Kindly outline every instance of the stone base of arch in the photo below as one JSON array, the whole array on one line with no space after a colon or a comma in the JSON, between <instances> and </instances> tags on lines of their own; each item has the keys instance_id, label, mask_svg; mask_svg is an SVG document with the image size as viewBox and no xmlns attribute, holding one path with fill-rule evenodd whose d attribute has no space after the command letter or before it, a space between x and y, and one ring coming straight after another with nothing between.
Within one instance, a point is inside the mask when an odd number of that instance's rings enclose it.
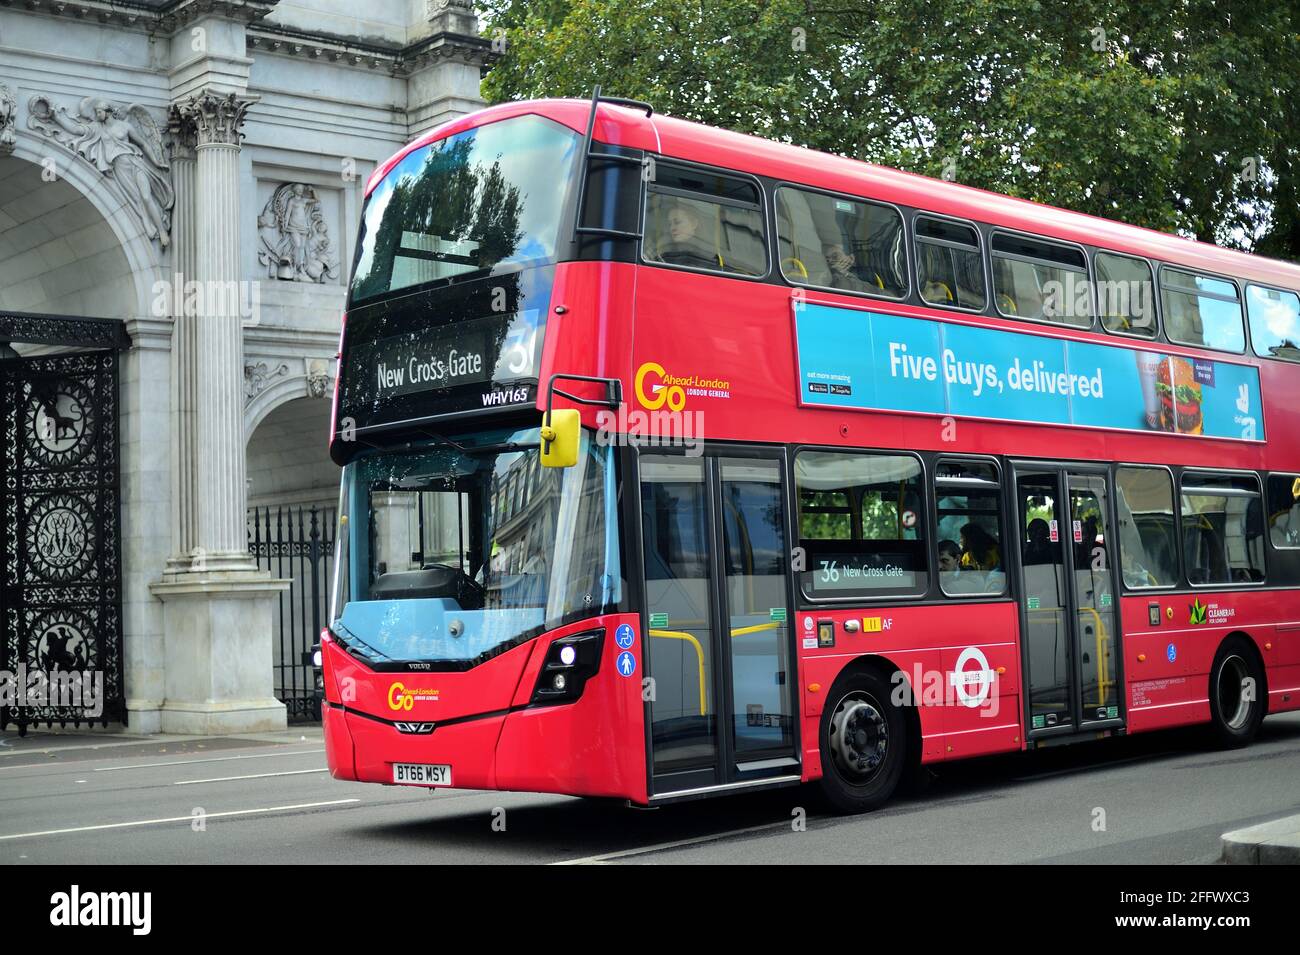
<instances>
[{"instance_id":1,"label":"stone base of arch","mask_svg":"<svg viewBox=\"0 0 1300 955\"><path fill-rule=\"evenodd\" d=\"M290 583L261 573L214 573L181 575L153 584L151 590L164 605L166 677L165 698L159 712L161 732L190 735L215 735L283 730L287 726L286 708L273 693L271 647L265 630L279 596Z\"/></svg>"}]
</instances>

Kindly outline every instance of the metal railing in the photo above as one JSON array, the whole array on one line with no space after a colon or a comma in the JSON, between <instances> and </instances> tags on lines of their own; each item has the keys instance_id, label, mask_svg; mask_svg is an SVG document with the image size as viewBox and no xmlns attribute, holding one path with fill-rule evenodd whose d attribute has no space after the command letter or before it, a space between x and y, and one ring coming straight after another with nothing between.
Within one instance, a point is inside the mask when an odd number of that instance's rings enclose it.
<instances>
[{"instance_id":1,"label":"metal railing","mask_svg":"<svg viewBox=\"0 0 1300 955\"><path fill-rule=\"evenodd\" d=\"M273 666L276 697L286 705L290 721L312 721L320 719L311 655L311 651L327 615L329 570L335 542L336 515L334 507L280 505L249 508L248 513L248 546L259 567L270 572L273 577L291 580L290 589L280 594L273 626Z\"/></svg>"}]
</instances>

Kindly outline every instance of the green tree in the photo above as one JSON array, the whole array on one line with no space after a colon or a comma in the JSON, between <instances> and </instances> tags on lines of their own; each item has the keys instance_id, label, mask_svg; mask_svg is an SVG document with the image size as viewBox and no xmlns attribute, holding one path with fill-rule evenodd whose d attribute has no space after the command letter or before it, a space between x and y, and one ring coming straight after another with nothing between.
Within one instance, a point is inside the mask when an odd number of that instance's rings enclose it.
<instances>
[{"instance_id":1,"label":"green tree","mask_svg":"<svg viewBox=\"0 0 1300 955\"><path fill-rule=\"evenodd\" d=\"M1066 0L1050 4L1027 0L704 0L693 3L636 0L496 0L485 5L486 30L505 33L507 52L483 81L488 100L587 95L597 82L609 93L646 99L664 113L1151 227L1300 261L1300 143L1295 136L1300 79L1300 12L1294 3L1263 4L1238 0Z\"/></svg>"}]
</instances>

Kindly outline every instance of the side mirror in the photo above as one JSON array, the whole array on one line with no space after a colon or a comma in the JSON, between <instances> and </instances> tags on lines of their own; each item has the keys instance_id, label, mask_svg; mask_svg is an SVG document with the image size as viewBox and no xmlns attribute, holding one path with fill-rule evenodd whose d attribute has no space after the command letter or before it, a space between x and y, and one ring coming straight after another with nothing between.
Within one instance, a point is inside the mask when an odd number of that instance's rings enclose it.
<instances>
[{"instance_id":1,"label":"side mirror","mask_svg":"<svg viewBox=\"0 0 1300 955\"><path fill-rule=\"evenodd\" d=\"M581 424L580 412L576 409L560 409L550 411L544 415L540 435L542 440L541 449L541 462L543 467L566 468L577 465Z\"/></svg>"}]
</instances>

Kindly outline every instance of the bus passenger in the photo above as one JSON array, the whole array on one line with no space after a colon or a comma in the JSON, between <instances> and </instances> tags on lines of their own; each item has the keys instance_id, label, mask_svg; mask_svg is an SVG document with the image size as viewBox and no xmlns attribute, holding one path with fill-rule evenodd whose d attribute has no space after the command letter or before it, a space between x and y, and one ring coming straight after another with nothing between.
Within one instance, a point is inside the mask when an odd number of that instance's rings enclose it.
<instances>
[{"instance_id":1,"label":"bus passenger","mask_svg":"<svg viewBox=\"0 0 1300 955\"><path fill-rule=\"evenodd\" d=\"M945 539L938 544L938 564L940 572L958 572L960 568L960 548L953 540Z\"/></svg>"},{"instance_id":2,"label":"bus passenger","mask_svg":"<svg viewBox=\"0 0 1300 955\"><path fill-rule=\"evenodd\" d=\"M823 247L823 253L831 272L831 279L830 284L834 287L851 291L865 291L869 286L856 274L857 266L855 258L836 243L826 243Z\"/></svg>"},{"instance_id":3,"label":"bus passenger","mask_svg":"<svg viewBox=\"0 0 1300 955\"><path fill-rule=\"evenodd\" d=\"M1025 564L1041 564L1052 563L1055 559L1054 551L1050 542L1050 529L1047 521L1041 518L1035 518L1029 522L1027 529L1028 541L1025 548L1024 557Z\"/></svg>"},{"instance_id":4,"label":"bus passenger","mask_svg":"<svg viewBox=\"0 0 1300 955\"><path fill-rule=\"evenodd\" d=\"M972 522L962 527L960 533L962 552L960 563L962 569L971 569L985 571L997 570L1000 565L1000 556L997 544L993 537L979 525Z\"/></svg>"},{"instance_id":5,"label":"bus passenger","mask_svg":"<svg viewBox=\"0 0 1300 955\"><path fill-rule=\"evenodd\" d=\"M718 254L700 238L701 221L696 211L684 202L677 202L668 207L666 218L669 241L659 247L657 258L664 263L695 268L718 270L721 266Z\"/></svg>"}]
</instances>

